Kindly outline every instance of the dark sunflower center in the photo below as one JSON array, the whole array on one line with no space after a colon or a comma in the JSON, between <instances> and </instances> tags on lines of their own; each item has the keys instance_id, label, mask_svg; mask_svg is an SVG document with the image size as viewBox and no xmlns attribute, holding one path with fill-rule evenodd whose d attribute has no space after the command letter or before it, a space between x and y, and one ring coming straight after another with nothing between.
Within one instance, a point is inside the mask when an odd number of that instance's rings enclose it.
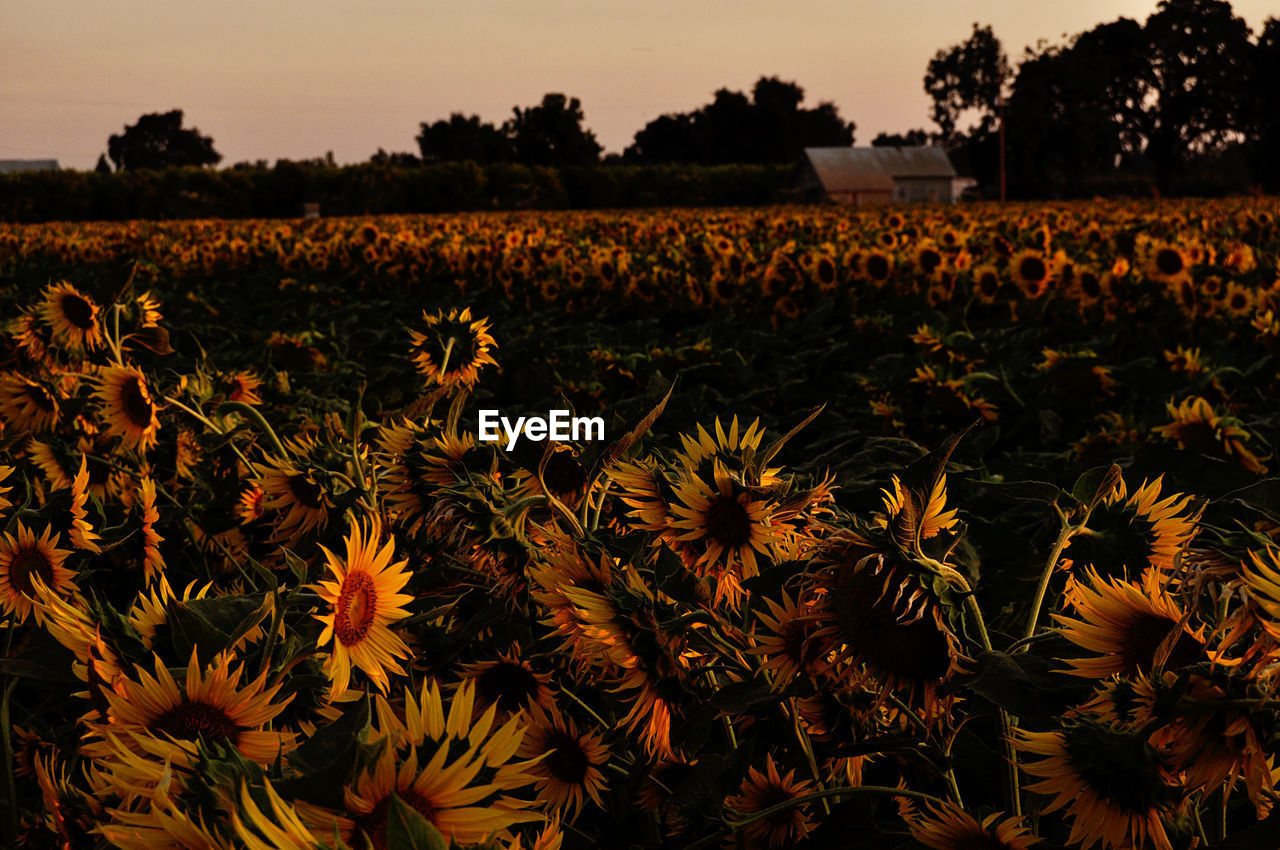
<instances>
[{"instance_id":1,"label":"dark sunflower center","mask_svg":"<svg viewBox=\"0 0 1280 850\"><path fill-rule=\"evenodd\" d=\"M308 475L301 473L288 476L287 483L294 500L306 508L319 510L322 506L322 489L316 482L312 481Z\"/></svg>"},{"instance_id":2,"label":"dark sunflower center","mask_svg":"<svg viewBox=\"0 0 1280 850\"><path fill-rule=\"evenodd\" d=\"M56 409L56 399L50 391L41 385L27 380L25 387L25 395L32 405L47 413L53 413Z\"/></svg>"},{"instance_id":3,"label":"dark sunflower center","mask_svg":"<svg viewBox=\"0 0 1280 850\"><path fill-rule=\"evenodd\" d=\"M919 262L922 269L925 273L930 273L936 269L942 262L942 257L938 252L932 249L925 249L919 256Z\"/></svg>"},{"instance_id":4,"label":"dark sunflower center","mask_svg":"<svg viewBox=\"0 0 1280 850\"><path fill-rule=\"evenodd\" d=\"M1127 577L1128 573L1138 574L1146 567L1159 537L1157 528L1143 516L1136 515L1119 504L1104 504L1098 506L1090 516L1089 533L1075 535L1062 555L1077 565L1091 564L1103 577Z\"/></svg>"},{"instance_id":5,"label":"dark sunflower center","mask_svg":"<svg viewBox=\"0 0 1280 850\"><path fill-rule=\"evenodd\" d=\"M1101 283L1099 277L1095 274L1091 272L1082 272L1079 278L1081 292L1086 296L1092 298L1100 297L1101 292Z\"/></svg>"},{"instance_id":6,"label":"dark sunflower center","mask_svg":"<svg viewBox=\"0 0 1280 850\"><path fill-rule=\"evenodd\" d=\"M986 272L980 276L978 283L980 291L986 295L992 295L999 289L999 279L994 273Z\"/></svg>"},{"instance_id":7,"label":"dark sunflower center","mask_svg":"<svg viewBox=\"0 0 1280 850\"><path fill-rule=\"evenodd\" d=\"M1168 793L1160 777L1158 759L1153 749L1135 735L1116 732L1090 726L1068 726L1063 733L1067 759L1083 784L1113 805L1132 813L1145 813L1161 805Z\"/></svg>"},{"instance_id":8,"label":"dark sunflower center","mask_svg":"<svg viewBox=\"0 0 1280 850\"><path fill-rule=\"evenodd\" d=\"M911 610L895 610L895 601L910 599L919 586L912 578L895 567L884 567L877 573L869 560L862 568L850 565L844 567L837 580L831 603L840 637L857 655L883 671L910 681L935 682L945 676L950 667L951 655L945 633L935 619L932 602L915 602Z\"/></svg>"},{"instance_id":9,"label":"dark sunflower center","mask_svg":"<svg viewBox=\"0 0 1280 850\"><path fill-rule=\"evenodd\" d=\"M1146 613L1135 616L1125 625L1122 658L1127 672L1146 671L1153 666L1158 649L1178 625L1174 620L1154 614ZM1176 669L1195 662L1200 654L1200 643L1183 631L1176 639L1164 666L1169 669Z\"/></svg>"},{"instance_id":10,"label":"dark sunflower center","mask_svg":"<svg viewBox=\"0 0 1280 850\"><path fill-rule=\"evenodd\" d=\"M377 608L377 593L374 581L368 573L362 570L357 570L348 573L343 583L335 609L335 619L334 630L337 637L344 645L349 646L358 643L364 639L372 626Z\"/></svg>"},{"instance_id":11,"label":"dark sunflower center","mask_svg":"<svg viewBox=\"0 0 1280 850\"><path fill-rule=\"evenodd\" d=\"M889 264L887 259L881 255L877 254L873 254L867 258L866 265L867 272L874 280L882 280L888 277L889 271Z\"/></svg>"},{"instance_id":12,"label":"dark sunflower center","mask_svg":"<svg viewBox=\"0 0 1280 850\"><path fill-rule=\"evenodd\" d=\"M1022 260L1019 266L1019 274L1025 280L1035 282L1043 281L1047 275L1047 267L1043 260L1037 257L1027 257Z\"/></svg>"},{"instance_id":13,"label":"dark sunflower center","mask_svg":"<svg viewBox=\"0 0 1280 850\"><path fill-rule=\"evenodd\" d=\"M1242 311L1248 302L1246 297L1243 293L1237 292L1230 297L1229 304L1232 309L1236 311Z\"/></svg>"},{"instance_id":14,"label":"dark sunflower center","mask_svg":"<svg viewBox=\"0 0 1280 850\"><path fill-rule=\"evenodd\" d=\"M833 262L829 259L824 257L819 262L817 268L817 275L819 280L824 283L832 283L835 279L835 268Z\"/></svg>"},{"instance_id":15,"label":"dark sunflower center","mask_svg":"<svg viewBox=\"0 0 1280 850\"><path fill-rule=\"evenodd\" d=\"M477 689L481 697L488 703L496 703L503 711L516 711L524 708L531 703L538 690L538 681L531 671L519 664L502 660L486 670L477 677Z\"/></svg>"},{"instance_id":16,"label":"dark sunflower center","mask_svg":"<svg viewBox=\"0 0 1280 850\"><path fill-rule=\"evenodd\" d=\"M552 452L543 471L543 480L547 487L556 494L566 494L573 493L586 484L587 479L585 470L581 464L570 452Z\"/></svg>"},{"instance_id":17,"label":"dark sunflower center","mask_svg":"<svg viewBox=\"0 0 1280 850\"><path fill-rule=\"evenodd\" d=\"M93 306L84 298L74 293L65 293L60 300L61 312L68 322L83 331L90 331L94 327L95 321Z\"/></svg>"},{"instance_id":18,"label":"dark sunflower center","mask_svg":"<svg viewBox=\"0 0 1280 850\"><path fill-rule=\"evenodd\" d=\"M1180 273L1184 268L1184 263L1181 255L1178 251L1166 248L1159 251L1156 256L1155 261L1155 265L1160 272L1166 275L1174 275Z\"/></svg>"},{"instance_id":19,"label":"dark sunflower center","mask_svg":"<svg viewBox=\"0 0 1280 850\"><path fill-rule=\"evenodd\" d=\"M585 780L590 766L590 762L579 741L566 732L557 730L549 737L547 745L551 752L544 762L554 777L558 780L567 784L582 784Z\"/></svg>"},{"instance_id":20,"label":"dark sunflower center","mask_svg":"<svg viewBox=\"0 0 1280 850\"><path fill-rule=\"evenodd\" d=\"M220 743L233 740L239 730L238 725L230 719L226 712L220 708L203 703L184 701L158 716L148 725L151 731L170 735L176 739L192 741L202 738L212 743Z\"/></svg>"},{"instance_id":21,"label":"dark sunflower center","mask_svg":"<svg viewBox=\"0 0 1280 850\"><path fill-rule=\"evenodd\" d=\"M751 540L751 519L744 506L736 499L730 496L719 494L713 499L706 512L707 535L726 548L736 548L746 545Z\"/></svg>"},{"instance_id":22,"label":"dark sunflower center","mask_svg":"<svg viewBox=\"0 0 1280 850\"><path fill-rule=\"evenodd\" d=\"M150 426L153 414L153 406L143 380L133 375L125 381L121 388L120 396L122 408L130 422L141 430Z\"/></svg>"},{"instance_id":23,"label":"dark sunflower center","mask_svg":"<svg viewBox=\"0 0 1280 850\"><path fill-rule=\"evenodd\" d=\"M17 554L12 560L9 566L9 583L14 589L28 597L34 597L35 593L34 584L31 577L35 573L47 587L53 583L53 565L43 552L36 549L25 549Z\"/></svg>"}]
</instances>

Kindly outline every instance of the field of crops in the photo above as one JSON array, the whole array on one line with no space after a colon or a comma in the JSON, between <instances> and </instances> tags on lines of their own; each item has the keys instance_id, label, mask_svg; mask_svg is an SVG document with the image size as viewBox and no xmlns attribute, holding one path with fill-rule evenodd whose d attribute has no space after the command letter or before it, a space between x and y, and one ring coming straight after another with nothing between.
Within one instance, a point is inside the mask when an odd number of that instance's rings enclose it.
<instances>
[{"instance_id":1,"label":"field of crops","mask_svg":"<svg viewBox=\"0 0 1280 850\"><path fill-rule=\"evenodd\" d=\"M1280 202L1241 200L942 207L492 214L274 221L0 225L0 733L0 846L162 848L693 847L1274 849L1280 736L1280 334ZM484 409L507 416L600 418L604 439L481 441Z\"/></svg>"}]
</instances>

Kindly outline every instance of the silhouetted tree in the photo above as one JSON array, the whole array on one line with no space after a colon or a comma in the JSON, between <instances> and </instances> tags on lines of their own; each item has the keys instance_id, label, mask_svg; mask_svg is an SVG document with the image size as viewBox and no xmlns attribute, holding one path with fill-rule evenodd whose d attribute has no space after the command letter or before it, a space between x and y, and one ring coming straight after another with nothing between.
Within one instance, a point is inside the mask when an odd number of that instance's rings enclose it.
<instances>
[{"instance_id":1,"label":"silhouetted tree","mask_svg":"<svg viewBox=\"0 0 1280 850\"><path fill-rule=\"evenodd\" d=\"M421 159L409 152L388 152L380 147L370 158L370 164L400 167L413 167L421 164Z\"/></svg>"},{"instance_id":2,"label":"silhouetted tree","mask_svg":"<svg viewBox=\"0 0 1280 850\"><path fill-rule=\"evenodd\" d=\"M932 137L926 130L917 128L909 130L904 133L896 133L892 134L885 132L878 134L871 142L873 147L899 147L922 146L930 144Z\"/></svg>"},{"instance_id":3,"label":"silhouetted tree","mask_svg":"<svg viewBox=\"0 0 1280 850\"><path fill-rule=\"evenodd\" d=\"M547 93L539 105L525 109L513 108L514 116L503 126L516 159L520 163L534 165L584 165L598 162L601 147L593 133L583 128L584 115L579 100L559 93Z\"/></svg>"},{"instance_id":4,"label":"silhouetted tree","mask_svg":"<svg viewBox=\"0 0 1280 850\"><path fill-rule=\"evenodd\" d=\"M422 123L416 139L423 162L464 161L468 160L480 163L505 162L513 157L511 143L504 130L484 122L476 114L468 117L460 113L453 113L448 120L440 120L430 124Z\"/></svg>"},{"instance_id":5,"label":"silhouetted tree","mask_svg":"<svg viewBox=\"0 0 1280 850\"><path fill-rule=\"evenodd\" d=\"M1146 154L1154 164L1163 184L1167 186L1176 170L1183 166L1189 155L1222 150L1230 141L1239 141L1246 126L1248 109L1245 87L1239 84L1247 77L1251 48L1247 23L1233 14L1230 4L1221 0L1162 0L1145 25L1150 53L1144 80L1149 94L1143 98L1142 131L1146 138Z\"/></svg>"},{"instance_id":6,"label":"silhouetted tree","mask_svg":"<svg viewBox=\"0 0 1280 850\"><path fill-rule=\"evenodd\" d=\"M627 160L650 163L773 163L794 161L807 146L846 146L852 144L855 124L843 121L833 103L823 102L813 109L803 109L804 91L798 84L773 77L762 77L754 85L751 96L724 88L715 91L712 102L692 112L664 115L650 122L638 132L625 153Z\"/></svg>"},{"instance_id":7,"label":"silhouetted tree","mask_svg":"<svg viewBox=\"0 0 1280 850\"><path fill-rule=\"evenodd\" d=\"M1253 117L1250 159L1256 179L1272 191L1280 191L1280 87L1276 81L1280 79L1280 19L1268 18L1255 46L1248 89Z\"/></svg>"},{"instance_id":8,"label":"silhouetted tree","mask_svg":"<svg viewBox=\"0 0 1280 850\"><path fill-rule=\"evenodd\" d=\"M96 173L107 174L112 173L112 169L106 158L106 154L100 154L94 169Z\"/></svg>"},{"instance_id":9,"label":"silhouetted tree","mask_svg":"<svg viewBox=\"0 0 1280 850\"><path fill-rule=\"evenodd\" d=\"M942 142L950 147L959 140L959 121L966 110L977 110L979 123L968 136L976 138L987 134L996 127L998 107L1003 89L1011 74L1007 59L990 26L980 26L975 21L972 33L967 41L937 52L928 65L924 79L925 90L933 100L932 117L939 129Z\"/></svg>"},{"instance_id":10,"label":"silhouetted tree","mask_svg":"<svg viewBox=\"0 0 1280 850\"><path fill-rule=\"evenodd\" d=\"M164 113L154 113L141 116L136 125L126 126L122 134L109 136L107 153L118 170L159 169L171 167L216 165L223 157L213 148L213 138L201 135L196 128L182 128L183 113L180 109Z\"/></svg>"}]
</instances>

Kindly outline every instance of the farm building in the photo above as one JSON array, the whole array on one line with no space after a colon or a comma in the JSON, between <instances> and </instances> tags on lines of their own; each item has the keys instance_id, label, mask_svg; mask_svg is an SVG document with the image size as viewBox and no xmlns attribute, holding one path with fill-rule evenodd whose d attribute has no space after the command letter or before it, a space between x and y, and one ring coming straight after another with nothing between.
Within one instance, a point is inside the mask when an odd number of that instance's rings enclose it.
<instances>
[{"instance_id":1,"label":"farm building","mask_svg":"<svg viewBox=\"0 0 1280 850\"><path fill-rule=\"evenodd\" d=\"M6 174L39 171L60 170L56 159L0 159L0 174Z\"/></svg>"},{"instance_id":2,"label":"farm building","mask_svg":"<svg viewBox=\"0 0 1280 850\"><path fill-rule=\"evenodd\" d=\"M840 203L858 205L895 202L952 202L957 199L959 188L963 185L945 151L940 147L920 146L916 147L862 147L806 148L800 165L795 188L804 199L809 201L830 200Z\"/></svg>"}]
</instances>

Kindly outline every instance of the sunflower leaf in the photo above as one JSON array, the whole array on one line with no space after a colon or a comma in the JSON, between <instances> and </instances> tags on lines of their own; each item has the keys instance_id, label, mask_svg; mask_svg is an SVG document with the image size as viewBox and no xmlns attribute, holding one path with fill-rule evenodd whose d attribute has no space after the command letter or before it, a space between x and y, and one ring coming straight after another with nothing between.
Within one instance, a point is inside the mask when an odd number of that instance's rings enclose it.
<instances>
[{"instance_id":1,"label":"sunflower leaf","mask_svg":"<svg viewBox=\"0 0 1280 850\"><path fill-rule=\"evenodd\" d=\"M672 396L679 379L673 382L660 402L629 432L610 446L603 456L603 465L607 466L624 455L642 436L646 434L663 412Z\"/></svg>"},{"instance_id":2,"label":"sunflower leaf","mask_svg":"<svg viewBox=\"0 0 1280 850\"><path fill-rule=\"evenodd\" d=\"M390 799L390 805L387 816L387 838L389 850L449 850L449 843L435 827L419 812L407 804L393 792Z\"/></svg>"}]
</instances>

